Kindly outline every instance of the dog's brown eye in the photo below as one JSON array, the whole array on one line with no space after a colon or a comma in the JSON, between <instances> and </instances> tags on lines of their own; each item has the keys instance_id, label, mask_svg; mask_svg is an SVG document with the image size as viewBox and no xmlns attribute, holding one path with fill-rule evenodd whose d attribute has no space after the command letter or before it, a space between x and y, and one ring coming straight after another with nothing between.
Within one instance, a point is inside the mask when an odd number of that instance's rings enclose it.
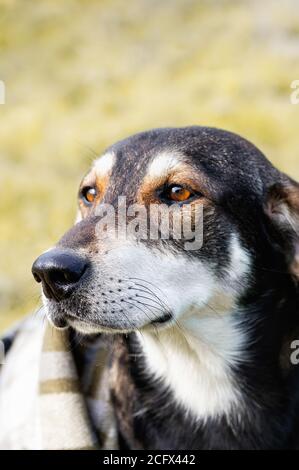
<instances>
[{"instance_id":1,"label":"dog's brown eye","mask_svg":"<svg viewBox=\"0 0 299 470\"><path fill-rule=\"evenodd\" d=\"M180 202L185 201L189 199L191 195L191 192L187 189L179 186L175 186L171 188L170 193L170 197L172 200Z\"/></svg>"},{"instance_id":2,"label":"dog's brown eye","mask_svg":"<svg viewBox=\"0 0 299 470\"><path fill-rule=\"evenodd\" d=\"M169 200L176 202L182 202L186 201L192 197L193 196L192 192L188 189L178 185L174 185L168 188L167 188L163 195L163 197Z\"/></svg>"},{"instance_id":3,"label":"dog's brown eye","mask_svg":"<svg viewBox=\"0 0 299 470\"><path fill-rule=\"evenodd\" d=\"M92 204L95 200L97 193L96 189L93 187L87 187L82 190L82 195L84 202L89 203L87 204Z\"/></svg>"}]
</instances>

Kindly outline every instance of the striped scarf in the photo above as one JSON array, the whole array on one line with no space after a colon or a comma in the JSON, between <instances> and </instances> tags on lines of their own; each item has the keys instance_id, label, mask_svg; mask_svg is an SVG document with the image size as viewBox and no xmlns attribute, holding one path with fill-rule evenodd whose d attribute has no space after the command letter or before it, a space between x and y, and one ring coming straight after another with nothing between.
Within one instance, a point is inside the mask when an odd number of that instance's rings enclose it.
<instances>
[{"instance_id":1,"label":"striped scarf","mask_svg":"<svg viewBox=\"0 0 299 470\"><path fill-rule=\"evenodd\" d=\"M107 340L101 337L82 344L76 344L76 338L70 334L70 330L56 330L48 324L44 325L41 321L32 318L25 322L17 332L0 374L0 449L62 449L66 450L87 449L116 449L116 432L113 413L109 398L108 369L105 367L107 363Z\"/></svg>"}]
</instances>

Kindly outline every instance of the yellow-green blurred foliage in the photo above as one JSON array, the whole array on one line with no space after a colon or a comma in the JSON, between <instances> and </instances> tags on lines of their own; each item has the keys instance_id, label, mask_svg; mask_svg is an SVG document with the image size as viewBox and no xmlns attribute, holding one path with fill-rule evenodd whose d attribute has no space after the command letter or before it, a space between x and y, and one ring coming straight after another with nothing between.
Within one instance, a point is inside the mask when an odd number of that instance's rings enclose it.
<instances>
[{"instance_id":1,"label":"yellow-green blurred foliage","mask_svg":"<svg viewBox=\"0 0 299 470\"><path fill-rule=\"evenodd\" d=\"M261 1L137 0L130 1L28 0L0 0L0 79L6 83L6 104L0 107L0 330L39 304L39 289L31 278L30 267L35 257L54 243L72 223L76 208L76 194L79 181L94 156L116 140L138 131L153 127L198 124L218 126L241 133L259 146L275 164L299 179L299 106L290 105L291 82L299 77L299 1Z\"/></svg>"}]
</instances>

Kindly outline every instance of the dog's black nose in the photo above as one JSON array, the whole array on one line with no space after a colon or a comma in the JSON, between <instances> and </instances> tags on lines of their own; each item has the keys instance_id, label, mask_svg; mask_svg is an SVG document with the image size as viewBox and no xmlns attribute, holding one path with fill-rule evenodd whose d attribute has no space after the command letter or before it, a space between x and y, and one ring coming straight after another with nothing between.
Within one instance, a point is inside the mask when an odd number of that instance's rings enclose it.
<instances>
[{"instance_id":1,"label":"dog's black nose","mask_svg":"<svg viewBox=\"0 0 299 470\"><path fill-rule=\"evenodd\" d=\"M82 276L85 272L88 266L88 262L83 258L71 250L53 249L39 257L34 263L32 267L32 272L34 277L37 282L42 282L44 294L50 299L54 299L58 301L65 298L71 294L77 286Z\"/></svg>"}]
</instances>

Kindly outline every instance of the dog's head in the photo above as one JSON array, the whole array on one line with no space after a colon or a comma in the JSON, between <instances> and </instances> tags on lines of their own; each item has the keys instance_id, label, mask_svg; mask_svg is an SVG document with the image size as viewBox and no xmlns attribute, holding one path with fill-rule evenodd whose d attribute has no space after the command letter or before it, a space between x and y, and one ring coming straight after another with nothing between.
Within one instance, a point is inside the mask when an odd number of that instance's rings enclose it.
<instances>
[{"instance_id":1,"label":"dog's head","mask_svg":"<svg viewBox=\"0 0 299 470\"><path fill-rule=\"evenodd\" d=\"M79 192L79 214L77 222L63 237L56 246L37 259L33 266L35 280L42 282L45 302L49 317L56 326L70 325L85 333L108 332L125 332L145 328L161 328L194 315L205 315L209 312L225 313L232 310L256 284L258 273L288 271L290 279L298 273L299 188L297 184L273 167L257 148L237 135L220 130L201 127L191 127L176 129L159 129L139 134L113 145L98 159L82 182Z\"/></svg>"}]
</instances>

